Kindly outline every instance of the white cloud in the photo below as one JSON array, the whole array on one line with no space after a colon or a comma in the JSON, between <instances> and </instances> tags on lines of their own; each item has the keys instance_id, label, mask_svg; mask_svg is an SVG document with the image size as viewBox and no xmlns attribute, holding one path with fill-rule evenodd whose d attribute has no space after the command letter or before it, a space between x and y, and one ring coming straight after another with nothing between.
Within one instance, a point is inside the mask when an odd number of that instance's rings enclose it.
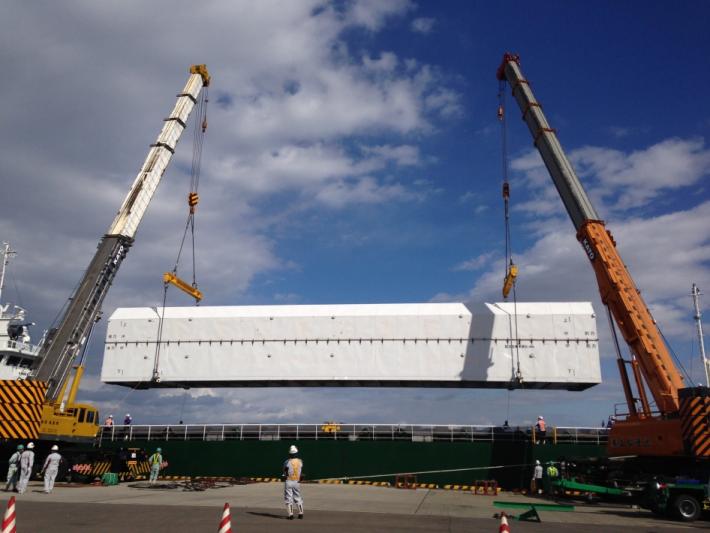
<instances>
[{"instance_id":1,"label":"white cloud","mask_svg":"<svg viewBox=\"0 0 710 533\"><path fill-rule=\"evenodd\" d=\"M382 28L385 22L389 17L402 15L416 6L409 0L389 0L385 2L378 0L353 0L348 6L346 13L346 18L347 22L353 25L366 27L369 30L376 31Z\"/></svg>"},{"instance_id":2,"label":"white cloud","mask_svg":"<svg viewBox=\"0 0 710 533\"><path fill-rule=\"evenodd\" d=\"M419 147L412 145L401 145L397 146L387 145L382 145L378 146L363 146L362 149L365 154L374 154L379 156L386 160L392 161L401 166L416 166L421 165Z\"/></svg>"},{"instance_id":3,"label":"white cloud","mask_svg":"<svg viewBox=\"0 0 710 533\"><path fill-rule=\"evenodd\" d=\"M368 177L364 177L354 180L339 180L323 187L316 195L317 200L333 208L339 208L352 203L377 204L399 200L415 198L413 194L409 192L400 184L379 185L375 179Z\"/></svg>"},{"instance_id":4,"label":"white cloud","mask_svg":"<svg viewBox=\"0 0 710 533\"><path fill-rule=\"evenodd\" d=\"M365 67L370 70L379 71L390 73L394 71L399 63L397 57L394 53L388 52L382 52L379 58L373 59L367 56L363 56L363 63Z\"/></svg>"},{"instance_id":5,"label":"white cloud","mask_svg":"<svg viewBox=\"0 0 710 533\"><path fill-rule=\"evenodd\" d=\"M688 296L691 282L710 287L710 236L706 229L710 224L710 201L693 208L646 219L639 218L609 223L608 227L614 236L621 256L655 317L667 335L691 336L692 326L689 316L690 300ZM562 224L556 218L540 228L541 236L527 250L515 252L515 261L520 269L517 285L518 298L525 301L586 300L594 302L599 319L600 332L605 335L605 320L592 267L575 237L575 232L570 220ZM503 266L490 268L479 278L468 297L477 301L497 299L502 284Z\"/></svg>"},{"instance_id":6,"label":"white cloud","mask_svg":"<svg viewBox=\"0 0 710 533\"><path fill-rule=\"evenodd\" d=\"M628 154L616 150L594 147L585 147L571 152L570 159L582 177L593 176L599 181L597 194L608 200L613 200L613 208L620 209L643 206L659 196L663 192L693 185L710 174L710 150L705 147L704 140L699 138L689 139L672 138L660 142L644 150L636 150Z\"/></svg>"},{"instance_id":7,"label":"white cloud","mask_svg":"<svg viewBox=\"0 0 710 533\"><path fill-rule=\"evenodd\" d=\"M488 266L496 255L494 252L487 252L471 259L462 262L454 266L451 270L458 271L472 271L481 269Z\"/></svg>"},{"instance_id":8,"label":"white cloud","mask_svg":"<svg viewBox=\"0 0 710 533\"><path fill-rule=\"evenodd\" d=\"M411 24L411 28L414 32L423 34L427 34L431 32L435 24L435 19L426 17L421 17L413 20Z\"/></svg>"},{"instance_id":9,"label":"white cloud","mask_svg":"<svg viewBox=\"0 0 710 533\"><path fill-rule=\"evenodd\" d=\"M626 153L616 149L588 146L570 151L568 156L602 217L607 210L614 212L645 206L666 192L698 184L710 174L710 149L706 148L704 140L700 138L685 139L671 138L662 141L647 148ZM560 205L556 191L537 151L531 150L511 161L511 169L524 177L523 184L531 189L533 197L530 201L515 206L519 210L546 215L558 213Z\"/></svg>"}]
</instances>

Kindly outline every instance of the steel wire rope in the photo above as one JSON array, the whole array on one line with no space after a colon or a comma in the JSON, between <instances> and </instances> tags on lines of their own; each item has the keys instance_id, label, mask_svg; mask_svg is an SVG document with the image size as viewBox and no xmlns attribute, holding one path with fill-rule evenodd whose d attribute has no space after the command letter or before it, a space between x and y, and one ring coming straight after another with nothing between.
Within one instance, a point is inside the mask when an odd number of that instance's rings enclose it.
<instances>
[{"instance_id":1,"label":"steel wire rope","mask_svg":"<svg viewBox=\"0 0 710 533\"><path fill-rule=\"evenodd\" d=\"M499 97L498 117L501 127L501 146L502 150L501 157L503 187L505 238L505 259L506 281L512 275L511 271L514 266L512 255L512 238L511 233L509 204L510 190L508 178L509 170L507 122L505 108L505 81L501 80L499 84L498 99ZM514 383L521 387L522 383L522 376L520 364L517 311L516 279L513 275L512 280L513 304L513 318L508 312L509 332L515 355L512 369L514 376L511 380L511 388L508 392L509 396ZM509 415L509 401L508 403L508 417Z\"/></svg>"},{"instance_id":2,"label":"steel wire rope","mask_svg":"<svg viewBox=\"0 0 710 533\"><path fill-rule=\"evenodd\" d=\"M319 478L311 481L340 480L350 480L376 478L388 477L392 477L400 475L412 475L457 472L483 470L496 470L508 468L516 468L533 466L533 463L518 463L520 464L504 465L481 466L473 467L467 467L452 469L429 470L425 471L407 472L401 472L382 474L377 474L357 476L349 476L325 478ZM557 463L557 461L549 461L553 463Z\"/></svg>"},{"instance_id":3,"label":"steel wire rope","mask_svg":"<svg viewBox=\"0 0 710 533\"><path fill-rule=\"evenodd\" d=\"M696 385L690 374L686 370L680 359L675 352L673 348L665 336L663 332L660 327L656 324L659 332L664 342L668 348L671 354L690 383L693 387Z\"/></svg>"},{"instance_id":4,"label":"steel wire rope","mask_svg":"<svg viewBox=\"0 0 710 533\"><path fill-rule=\"evenodd\" d=\"M204 135L207 125L206 113L207 93L207 88L203 87L198 100L193 132L193 148L190 181L189 205L190 207L185 227L174 266L172 271L176 276L188 231L191 232L193 277L193 287L196 287L196 262L195 255L194 206L192 202L192 194L197 194L199 183L202 152L204 141ZM159 369L160 347L162 339L165 312L169 283L164 281L163 302L158 321L158 327L152 381L159 381ZM133 390L144 380L140 380Z\"/></svg>"}]
</instances>

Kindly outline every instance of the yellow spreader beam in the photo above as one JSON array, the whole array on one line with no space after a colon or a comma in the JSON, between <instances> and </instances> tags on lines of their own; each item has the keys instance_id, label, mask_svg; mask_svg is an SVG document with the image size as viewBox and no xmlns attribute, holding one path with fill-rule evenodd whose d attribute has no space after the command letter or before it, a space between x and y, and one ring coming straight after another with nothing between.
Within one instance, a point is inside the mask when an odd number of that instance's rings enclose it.
<instances>
[{"instance_id":1,"label":"yellow spreader beam","mask_svg":"<svg viewBox=\"0 0 710 533\"><path fill-rule=\"evenodd\" d=\"M504 298L507 298L509 293L513 286L518 274L518 267L511 263L509 270L504 280L504 284L502 292Z\"/></svg>"},{"instance_id":2,"label":"yellow spreader beam","mask_svg":"<svg viewBox=\"0 0 710 533\"><path fill-rule=\"evenodd\" d=\"M163 280L165 283L169 283L175 286L191 296L198 302L203 298L202 292L178 277L174 273L170 272L165 272L163 276Z\"/></svg>"}]
</instances>

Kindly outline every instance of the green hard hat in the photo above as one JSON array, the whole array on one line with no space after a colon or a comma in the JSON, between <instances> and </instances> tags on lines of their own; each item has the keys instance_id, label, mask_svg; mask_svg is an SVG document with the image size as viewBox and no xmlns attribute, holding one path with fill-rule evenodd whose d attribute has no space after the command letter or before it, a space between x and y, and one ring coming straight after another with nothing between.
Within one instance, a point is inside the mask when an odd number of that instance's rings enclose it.
<instances>
[{"instance_id":1,"label":"green hard hat","mask_svg":"<svg viewBox=\"0 0 710 533\"><path fill-rule=\"evenodd\" d=\"M162 452L162 450L159 446L156 450L156 452L160 452L158 453Z\"/></svg>"},{"instance_id":2,"label":"green hard hat","mask_svg":"<svg viewBox=\"0 0 710 533\"><path fill-rule=\"evenodd\" d=\"M24 450L24 445L21 444L17 446L17 450L20 451Z\"/></svg>"}]
</instances>

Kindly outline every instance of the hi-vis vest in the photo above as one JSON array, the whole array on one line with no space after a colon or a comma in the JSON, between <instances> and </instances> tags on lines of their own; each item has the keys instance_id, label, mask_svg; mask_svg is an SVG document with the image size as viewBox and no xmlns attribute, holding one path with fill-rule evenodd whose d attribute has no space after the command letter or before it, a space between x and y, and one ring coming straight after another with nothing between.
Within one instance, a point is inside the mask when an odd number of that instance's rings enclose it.
<instances>
[{"instance_id":1,"label":"hi-vis vest","mask_svg":"<svg viewBox=\"0 0 710 533\"><path fill-rule=\"evenodd\" d=\"M160 465L162 462L162 456L158 453L156 452L150 457L149 461L151 465Z\"/></svg>"},{"instance_id":2,"label":"hi-vis vest","mask_svg":"<svg viewBox=\"0 0 710 533\"><path fill-rule=\"evenodd\" d=\"M287 472L286 479L292 481L299 481L301 477L301 473L303 464L301 459L297 458L291 458L286 461L285 468Z\"/></svg>"}]
</instances>

